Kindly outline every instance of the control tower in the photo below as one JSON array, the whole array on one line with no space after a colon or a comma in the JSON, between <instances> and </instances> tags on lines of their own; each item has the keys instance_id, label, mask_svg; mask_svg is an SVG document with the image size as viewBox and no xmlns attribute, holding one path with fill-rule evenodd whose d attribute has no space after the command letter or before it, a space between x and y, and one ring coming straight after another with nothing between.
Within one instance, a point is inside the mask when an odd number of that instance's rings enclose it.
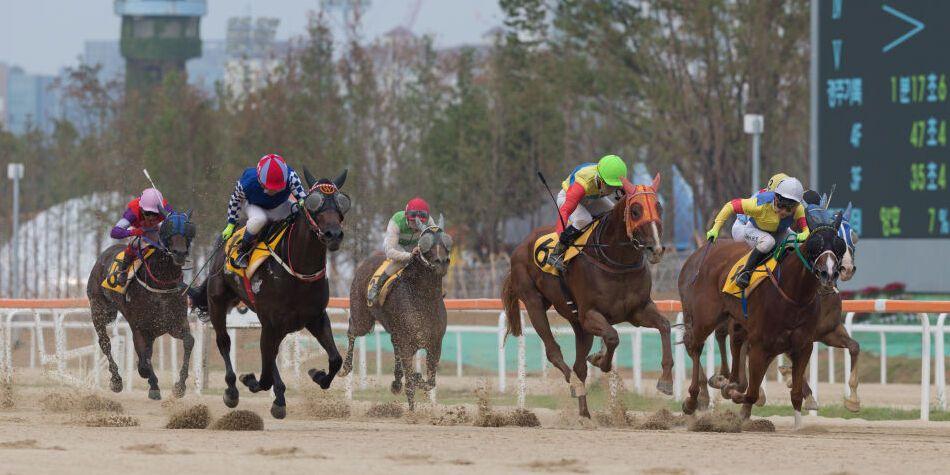
<instances>
[{"instance_id":1,"label":"control tower","mask_svg":"<svg viewBox=\"0 0 950 475\"><path fill-rule=\"evenodd\" d=\"M207 0L114 0L114 12L122 17L121 34L121 53L126 61L126 90L140 90L159 84L167 73L174 71L184 75L186 60L202 56L202 45L200 35L200 18L207 13Z\"/></svg>"}]
</instances>

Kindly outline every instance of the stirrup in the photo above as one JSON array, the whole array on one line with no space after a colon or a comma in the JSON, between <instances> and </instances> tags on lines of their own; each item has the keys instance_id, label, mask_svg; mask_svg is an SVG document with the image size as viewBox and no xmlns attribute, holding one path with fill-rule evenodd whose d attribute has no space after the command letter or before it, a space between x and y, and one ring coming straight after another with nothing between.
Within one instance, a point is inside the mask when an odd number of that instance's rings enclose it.
<instances>
[{"instance_id":1,"label":"stirrup","mask_svg":"<svg viewBox=\"0 0 950 475\"><path fill-rule=\"evenodd\" d=\"M564 261L564 255L552 255L548 257L547 263L556 269L560 272L566 271L566 265Z\"/></svg>"}]
</instances>

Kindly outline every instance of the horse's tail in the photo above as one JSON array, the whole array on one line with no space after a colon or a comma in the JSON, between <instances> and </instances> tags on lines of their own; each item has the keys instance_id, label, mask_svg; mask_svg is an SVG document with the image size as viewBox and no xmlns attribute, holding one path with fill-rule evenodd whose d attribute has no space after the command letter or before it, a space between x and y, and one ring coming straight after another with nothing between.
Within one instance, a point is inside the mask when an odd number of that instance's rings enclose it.
<instances>
[{"instance_id":1,"label":"horse's tail","mask_svg":"<svg viewBox=\"0 0 950 475\"><path fill-rule=\"evenodd\" d=\"M208 278L204 278L199 285L189 288L187 293L192 306L202 312L207 313L209 309L207 292L208 284Z\"/></svg>"},{"instance_id":2,"label":"horse's tail","mask_svg":"<svg viewBox=\"0 0 950 475\"><path fill-rule=\"evenodd\" d=\"M501 299L504 306L507 322L507 333L517 337L522 335L522 326L519 302L518 298L513 288L512 277L512 273L509 271L504 280L502 288Z\"/></svg>"}]
</instances>

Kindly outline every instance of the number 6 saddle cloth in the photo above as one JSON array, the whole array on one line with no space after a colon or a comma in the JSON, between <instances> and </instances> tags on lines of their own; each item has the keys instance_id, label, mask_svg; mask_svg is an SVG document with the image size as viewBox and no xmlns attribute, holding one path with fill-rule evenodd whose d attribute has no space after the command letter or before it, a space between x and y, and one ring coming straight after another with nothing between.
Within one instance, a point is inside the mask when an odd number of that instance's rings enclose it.
<instances>
[{"instance_id":1,"label":"number 6 saddle cloth","mask_svg":"<svg viewBox=\"0 0 950 475\"><path fill-rule=\"evenodd\" d=\"M558 270L548 263L547 259L554 247L558 243L559 236L557 232L553 232L540 236L535 242L533 249L534 263L544 272L555 276L559 275ZM590 237L593 231L597 226L600 221L595 221L589 225L567 250L564 255L564 260L565 264L579 254Z\"/></svg>"}]
</instances>

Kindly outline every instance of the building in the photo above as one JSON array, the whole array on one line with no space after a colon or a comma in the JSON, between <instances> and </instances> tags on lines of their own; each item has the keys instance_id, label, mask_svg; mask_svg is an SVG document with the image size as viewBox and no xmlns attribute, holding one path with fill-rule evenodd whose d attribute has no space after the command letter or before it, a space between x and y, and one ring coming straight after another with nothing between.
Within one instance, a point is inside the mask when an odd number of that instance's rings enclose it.
<instances>
[{"instance_id":1,"label":"building","mask_svg":"<svg viewBox=\"0 0 950 475\"><path fill-rule=\"evenodd\" d=\"M0 130L6 129L6 101L7 79L9 69L7 65L3 63L0 63Z\"/></svg>"},{"instance_id":2,"label":"building","mask_svg":"<svg viewBox=\"0 0 950 475\"><path fill-rule=\"evenodd\" d=\"M125 78L126 88L131 90L146 88L160 83L167 74L176 72L183 75L186 73L185 66L187 60L201 56L200 19L207 11L207 0L115 0L114 12L122 17L120 47L121 53L126 61L126 71Z\"/></svg>"},{"instance_id":3,"label":"building","mask_svg":"<svg viewBox=\"0 0 950 475\"><path fill-rule=\"evenodd\" d=\"M60 98L58 92L51 87L55 78L50 76L28 74L22 68L16 67L6 68L3 91L3 115L4 129L19 135L34 127L48 133L52 131L55 125L55 119L59 116Z\"/></svg>"}]
</instances>

